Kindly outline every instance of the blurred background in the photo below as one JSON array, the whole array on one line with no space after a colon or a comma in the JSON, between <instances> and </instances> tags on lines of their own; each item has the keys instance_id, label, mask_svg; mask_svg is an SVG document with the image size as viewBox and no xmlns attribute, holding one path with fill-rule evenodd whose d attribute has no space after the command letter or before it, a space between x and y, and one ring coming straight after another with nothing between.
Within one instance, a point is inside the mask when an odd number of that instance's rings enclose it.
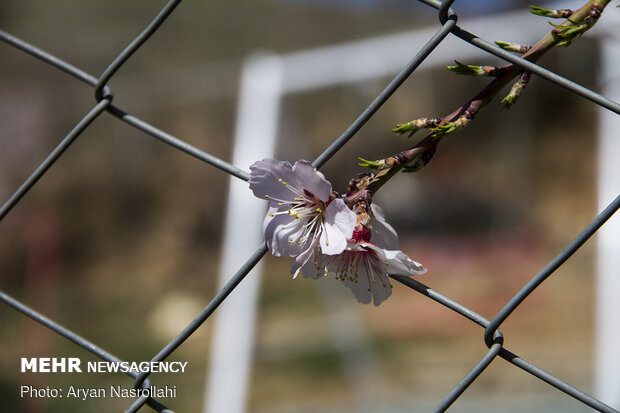
<instances>
[{"instance_id":1,"label":"blurred background","mask_svg":"<svg viewBox=\"0 0 620 413\"><path fill-rule=\"evenodd\" d=\"M124 360L149 360L187 325L217 292L228 175L170 147L104 113L88 128L0 225L1 289ZM418 174L400 174L375 197L400 235L402 250L429 269L419 280L489 319L596 215L596 105L534 76L517 106L502 112L496 98L467 129L446 139L428 167ZM481 328L402 285L395 285L392 297L378 308L358 304L351 293L330 278L317 282L289 276L290 260L267 256L261 283L247 404L247 412L391 412L430 411L486 353ZM240 74L245 58L257 52L281 54L413 30L439 27L435 10L414 1L252 0L200 2L188 0L180 5L162 27L111 80L116 106L225 161L231 159ZM92 89L22 52L0 42L0 194L3 203L62 138L94 104ZM509 350L590 394L593 390L594 243L589 243L517 309L502 327ZM0 28L97 76L145 26L166 2L3 0L0 4ZM4 409L18 412L119 411L129 407L127 400L20 399L19 385L95 387L131 383L127 376L108 374L19 374L19 357L80 357L86 363L95 357L6 306L0 306L0 389ZM348 180L363 171L356 158L379 159L409 147L414 141L390 133L395 124L425 116L445 116L472 96L489 80L461 77L424 63L369 122L322 170L338 191L345 191ZM281 107L276 157L287 160L314 159L353 121L394 75L284 95ZM456 412L587 411L585 406L504 361L496 360L451 409ZM200 411L204 401L213 325L209 320L170 359L190 362L183 375L153 375L154 383L178 385L178 398L162 401L177 411ZM597 92L598 39L589 33L567 49L553 50L541 60L542 65ZM458 1L459 25L475 33L485 28L467 25L511 10L518 12L514 25L534 25L533 40L550 30L545 19L528 14L527 1ZM495 57L467 60L469 45L451 38L464 52L450 57L471 64L499 64ZM486 40L527 41L498 34ZM343 323L356 332L342 340ZM408 58L418 50L401 50Z\"/></svg>"}]
</instances>

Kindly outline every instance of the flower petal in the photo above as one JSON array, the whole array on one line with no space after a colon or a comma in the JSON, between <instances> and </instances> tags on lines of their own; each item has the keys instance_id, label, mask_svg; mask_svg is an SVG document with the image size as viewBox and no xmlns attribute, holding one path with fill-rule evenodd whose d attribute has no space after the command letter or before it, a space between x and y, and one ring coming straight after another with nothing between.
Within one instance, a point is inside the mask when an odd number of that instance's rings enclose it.
<instances>
[{"instance_id":1,"label":"flower petal","mask_svg":"<svg viewBox=\"0 0 620 413\"><path fill-rule=\"evenodd\" d=\"M354 293L359 302L369 303L371 298L374 305L378 306L390 296L392 292L392 287L387 274L396 274L409 276L426 272L426 269L420 264L412 260L399 250L387 250L380 248L372 243L368 243L362 242L357 245L364 249L374 251L377 259L373 265L358 265L358 271L357 284L349 282L343 281Z\"/></svg>"},{"instance_id":2,"label":"flower petal","mask_svg":"<svg viewBox=\"0 0 620 413\"><path fill-rule=\"evenodd\" d=\"M320 249L316 244L313 247L308 249L298 256L297 256L291 266L291 273L293 273L293 278L296 278L300 271L305 278L318 279L326 275L322 261L324 261L327 257L321 254Z\"/></svg>"},{"instance_id":3,"label":"flower petal","mask_svg":"<svg viewBox=\"0 0 620 413\"><path fill-rule=\"evenodd\" d=\"M377 260L372 262L369 261L365 262L369 265L358 265L355 278L339 277L342 283L352 291L356 298L360 303L367 304L372 301L375 306L379 305L391 295L392 289L390 282L385 272L385 264L381 261ZM353 254L368 254L362 250Z\"/></svg>"},{"instance_id":4,"label":"flower petal","mask_svg":"<svg viewBox=\"0 0 620 413\"><path fill-rule=\"evenodd\" d=\"M300 187L299 189L305 189L312 193L316 198L324 202L328 201L330 195L332 191L332 186L330 182L325 179L324 175L311 165L313 164L306 160L299 160L293 165L292 170L298 179Z\"/></svg>"},{"instance_id":5,"label":"flower petal","mask_svg":"<svg viewBox=\"0 0 620 413\"><path fill-rule=\"evenodd\" d=\"M423 265L410 259L406 254L399 250L390 250L382 249L371 243L362 243L362 246L373 249L376 253L379 259L386 263L386 274L404 275L407 276L423 274L428 271Z\"/></svg>"},{"instance_id":6,"label":"flower petal","mask_svg":"<svg viewBox=\"0 0 620 413\"><path fill-rule=\"evenodd\" d=\"M348 288L352 291L358 302L365 304L371 303L372 297L369 279L366 275L366 272L360 268L359 271L357 280L352 280L348 278L339 277L340 281Z\"/></svg>"},{"instance_id":7,"label":"flower petal","mask_svg":"<svg viewBox=\"0 0 620 413\"><path fill-rule=\"evenodd\" d=\"M390 250L399 250L399 243L397 234L393 227L386 222L384 213L381 207L373 203L371 206L374 218L371 222L371 242L382 248Z\"/></svg>"},{"instance_id":8,"label":"flower petal","mask_svg":"<svg viewBox=\"0 0 620 413\"><path fill-rule=\"evenodd\" d=\"M320 241L321 251L327 255L335 255L341 253L347 246L347 240L351 238L356 224L357 218L356 213L349 209L342 199L336 198L328 205L323 214L323 229L320 236Z\"/></svg>"},{"instance_id":9,"label":"flower petal","mask_svg":"<svg viewBox=\"0 0 620 413\"><path fill-rule=\"evenodd\" d=\"M293 170L293 168L289 162L267 158L256 162L250 166L250 174L249 185L255 196L262 199L269 198L275 198L289 202L293 202L296 195L289 187L289 185L299 190L298 185L298 180ZM271 206L275 206L273 200Z\"/></svg>"},{"instance_id":10,"label":"flower petal","mask_svg":"<svg viewBox=\"0 0 620 413\"><path fill-rule=\"evenodd\" d=\"M371 291L374 305L378 306L389 297L392 293L392 286L387 276L382 273L378 278L375 283L371 288Z\"/></svg>"},{"instance_id":11,"label":"flower petal","mask_svg":"<svg viewBox=\"0 0 620 413\"><path fill-rule=\"evenodd\" d=\"M263 230L267 246L273 255L277 257L282 256L292 257L298 255L306 247L305 243L299 244L299 241L303 232L302 222L287 213L274 215L279 212L278 208L270 207L268 213L263 222Z\"/></svg>"}]
</instances>

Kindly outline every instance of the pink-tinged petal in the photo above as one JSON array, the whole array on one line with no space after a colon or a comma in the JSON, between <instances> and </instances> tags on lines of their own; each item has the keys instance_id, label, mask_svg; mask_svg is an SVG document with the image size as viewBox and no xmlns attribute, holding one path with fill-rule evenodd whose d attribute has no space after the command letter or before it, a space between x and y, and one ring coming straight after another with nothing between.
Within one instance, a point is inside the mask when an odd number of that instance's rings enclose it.
<instances>
[{"instance_id":1,"label":"pink-tinged petal","mask_svg":"<svg viewBox=\"0 0 620 413\"><path fill-rule=\"evenodd\" d=\"M375 246L369 243L359 243L349 242L346 251L332 259L327 266L330 272L336 273L336 278L340 280L345 286L351 290L359 302L365 304L372 302L377 306L391 295L391 287L388 279L385 273L385 266L383 261L375 259L368 251L371 248L366 248L365 245Z\"/></svg>"},{"instance_id":2,"label":"pink-tinged petal","mask_svg":"<svg viewBox=\"0 0 620 413\"><path fill-rule=\"evenodd\" d=\"M387 299L392 293L392 288L386 273L386 265L380 254L382 250L369 243L361 243L358 245L367 251L373 249L377 254L378 260L369 259L367 262L368 265L358 265L358 272L357 285L363 285L355 290L350 287L360 302L368 303L372 300L373 304L377 306ZM365 301L361 301L359 297L363 297ZM365 291L362 291L362 287L366 289Z\"/></svg>"},{"instance_id":3,"label":"pink-tinged petal","mask_svg":"<svg viewBox=\"0 0 620 413\"><path fill-rule=\"evenodd\" d=\"M357 215L351 210L347 206L342 199L334 199L326 208L323 215L323 230L320 236L320 241L321 251L327 255L335 255L341 253L347 246L347 240L351 238L356 225Z\"/></svg>"},{"instance_id":4,"label":"pink-tinged petal","mask_svg":"<svg viewBox=\"0 0 620 413\"><path fill-rule=\"evenodd\" d=\"M296 278L300 271L305 278L318 279L324 277L326 274L324 268L321 262L322 260L326 259L326 256L322 255L319 248L315 246L305 251L297 257L291 266L291 273L294 273L293 278Z\"/></svg>"},{"instance_id":5,"label":"pink-tinged petal","mask_svg":"<svg viewBox=\"0 0 620 413\"><path fill-rule=\"evenodd\" d=\"M293 279L297 278L298 275L301 270L301 269L305 263L301 264L297 262L297 259L296 259L292 262L291 267L290 273L293 274Z\"/></svg>"},{"instance_id":6,"label":"pink-tinged petal","mask_svg":"<svg viewBox=\"0 0 620 413\"><path fill-rule=\"evenodd\" d=\"M371 288L373 303L376 306L378 306L389 297L392 293L392 286L387 276L382 274L375 280L375 282Z\"/></svg>"},{"instance_id":7,"label":"pink-tinged petal","mask_svg":"<svg viewBox=\"0 0 620 413\"><path fill-rule=\"evenodd\" d=\"M268 158L256 162L250 166L250 174L249 185L255 196L264 199L274 198L290 202L294 200L298 195L288 187L297 188L298 180L290 163ZM271 206L276 206L273 202Z\"/></svg>"},{"instance_id":8,"label":"pink-tinged petal","mask_svg":"<svg viewBox=\"0 0 620 413\"><path fill-rule=\"evenodd\" d=\"M263 228L265 239L267 246L273 255L277 257L284 256L292 257L297 255L303 250L304 246L299 244L299 240L302 232L301 222L288 214L288 213L271 216L269 215L278 213L278 209L273 207L268 209L268 213L263 223Z\"/></svg>"},{"instance_id":9,"label":"pink-tinged petal","mask_svg":"<svg viewBox=\"0 0 620 413\"><path fill-rule=\"evenodd\" d=\"M424 274L427 270L423 265L410 259L408 256L401 251L397 250L388 250L382 249L370 243L364 243L363 245L368 248L372 248L376 252L379 259L387 263L386 266L386 273L390 274L411 276L414 275Z\"/></svg>"},{"instance_id":10,"label":"pink-tinged petal","mask_svg":"<svg viewBox=\"0 0 620 413\"><path fill-rule=\"evenodd\" d=\"M365 304L369 304L372 299L372 295L370 289L370 284L367 276L360 276L363 274L359 274L357 280L353 281L347 278L340 278L341 282L348 288L352 291L358 302Z\"/></svg>"},{"instance_id":11,"label":"pink-tinged petal","mask_svg":"<svg viewBox=\"0 0 620 413\"><path fill-rule=\"evenodd\" d=\"M323 230L320 234L320 245L322 253L329 255L336 255L340 253L345 249L347 244L347 240L343 233L334 226L328 226L327 224Z\"/></svg>"},{"instance_id":12,"label":"pink-tinged petal","mask_svg":"<svg viewBox=\"0 0 620 413\"><path fill-rule=\"evenodd\" d=\"M371 242L382 248L390 250L399 250L399 243L397 234L393 227L388 224L385 219L385 216L381 207L372 203L371 207L374 217L371 221Z\"/></svg>"},{"instance_id":13,"label":"pink-tinged petal","mask_svg":"<svg viewBox=\"0 0 620 413\"><path fill-rule=\"evenodd\" d=\"M423 273L427 271L422 265L412 260L399 250L387 250L380 248L372 243L358 243L358 246L369 251L373 250L377 258L372 265L368 266L358 265L358 282L356 286L349 286L353 291L360 302L368 302L368 296L372 296L372 301L376 307L387 299L391 294L392 287L387 274L396 274L409 276ZM366 287L366 292L362 291L364 286ZM359 287L360 283L363 287Z\"/></svg>"},{"instance_id":14,"label":"pink-tinged petal","mask_svg":"<svg viewBox=\"0 0 620 413\"><path fill-rule=\"evenodd\" d=\"M346 205L343 199L337 198L332 201L327 207L324 213L325 217L330 217L334 214L333 222L345 236L348 240L351 238L357 222L357 214Z\"/></svg>"},{"instance_id":15,"label":"pink-tinged petal","mask_svg":"<svg viewBox=\"0 0 620 413\"><path fill-rule=\"evenodd\" d=\"M313 249L308 249L297 256L291 265L291 274L293 274L293 279L297 278L298 275L302 268L307 262L313 253Z\"/></svg>"},{"instance_id":16,"label":"pink-tinged petal","mask_svg":"<svg viewBox=\"0 0 620 413\"><path fill-rule=\"evenodd\" d=\"M315 252L320 251L317 247L318 247L318 237L316 237L307 244L307 248L300 253L295 259L291 265L291 274L293 274L293 278L296 278L302 268L307 264L310 259L314 256Z\"/></svg>"},{"instance_id":17,"label":"pink-tinged petal","mask_svg":"<svg viewBox=\"0 0 620 413\"><path fill-rule=\"evenodd\" d=\"M325 202L327 202L332 191L332 186L330 182L325 179L324 175L311 165L310 161L304 160L299 160L293 165L292 169L297 178L302 190L304 189L313 194L315 198Z\"/></svg>"}]
</instances>

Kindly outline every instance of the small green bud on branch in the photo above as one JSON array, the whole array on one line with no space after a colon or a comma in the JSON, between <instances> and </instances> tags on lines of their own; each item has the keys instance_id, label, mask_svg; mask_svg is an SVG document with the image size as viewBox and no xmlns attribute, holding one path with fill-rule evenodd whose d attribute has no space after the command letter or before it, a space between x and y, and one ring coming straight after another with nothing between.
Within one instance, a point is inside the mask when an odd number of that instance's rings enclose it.
<instances>
[{"instance_id":1,"label":"small green bud on branch","mask_svg":"<svg viewBox=\"0 0 620 413\"><path fill-rule=\"evenodd\" d=\"M438 140L449 134L450 134L467 126L475 116L482 104L482 100L478 99L473 99L452 114L444 118L421 118L405 123L397 125L392 131L400 135L409 132L409 137L418 130L423 129L430 129L431 131L428 137L434 140Z\"/></svg>"},{"instance_id":2,"label":"small green bud on branch","mask_svg":"<svg viewBox=\"0 0 620 413\"><path fill-rule=\"evenodd\" d=\"M438 140L458 130L464 128L468 124L470 120L462 117L457 120L458 121L448 122L444 123L436 127L431 129L432 133L431 135L434 140Z\"/></svg>"},{"instance_id":3,"label":"small green bud on branch","mask_svg":"<svg viewBox=\"0 0 620 413\"><path fill-rule=\"evenodd\" d=\"M363 159L365 158L358 157L358 159L363 162L358 163L358 165L368 169L372 169L379 170L384 169L390 167L386 164L385 160L380 160L374 161Z\"/></svg>"},{"instance_id":4,"label":"small green bud on branch","mask_svg":"<svg viewBox=\"0 0 620 413\"><path fill-rule=\"evenodd\" d=\"M442 120L443 119L437 118L419 118L406 123L398 124L396 128L391 130L399 135L409 132L409 138L417 131L421 129L427 129L437 127Z\"/></svg>"},{"instance_id":5,"label":"small green bud on branch","mask_svg":"<svg viewBox=\"0 0 620 413\"><path fill-rule=\"evenodd\" d=\"M527 52L531 47L531 46L522 45L515 43L500 41L495 41L496 44L503 49L509 51L523 54Z\"/></svg>"},{"instance_id":6,"label":"small green bud on branch","mask_svg":"<svg viewBox=\"0 0 620 413\"><path fill-rule=\"evenodd\" d=\"M572 20L569 19L561 25L557 25L550 22L550 23L554 28L551 33L554 39L559 41L555 46L568 46L571 42L591 28L601 16L604 6L595 2L593 2L586 14L581 20L576 19ZM609 1L603 2L606 5Z\"/></svg>"},{"instance_id":7,"label":"small green bud on branch","mask_svg":"<svg viewBox=\"0 0 620 413\"><path fill-rule=\"evenodd\" d=\"M439 125L435 128L431 129L433 132L432 136L435 140L443 137L457 130L457 128L461 128L464 126L460 123L456 122L448 122L444 124Z\"/></svg>"},{"instance_id":8,"label":"small green bud on branch","mask_svg":"<svg viewBox=\"0 0 620 413\"><path fill-rule=\"evenodd\" d=\"M439 140L445 136L468 126L477 113L479 108L479 101L473 100L463 107L458 116L455 120L443 122L436 127L431 129L432 133L431 136L433 140Z\"/></svg>"},{"instance_id":9,"label":"small green bud on branch","mask_svg":"<svg viewBox=\"0 0 620 413\"><path fill-rule=\"evenodd\" d=\"M455 59L456 66L446 66L446 70L447 69L457 74L463 75L478 76L497 76L501 75L503 68L498 66L484 66L466 65L456 60Z\"/></svg>"},{"instance_id":10,"label":"small green bud on branch","mask_svg":"<svg viewBox=\"0 0 620 413\"><path fill-rule=\"evenodd\" d=\"M530 12L536 15L552 18L569 18L574 12L569 9L548 9L536 6L530 5Z\"/></svg>"},{"instance_id":11,"label":"small green bud on branch","mask_svg":"<svg viewBox=\"0 0 620 413\"><path fill-rule=\"evenodd\" d=\"M523 91L526 87L528 83L531 76L531 72L525 72L520 75L518 80L514 83L509 93L501 102L504 106L503 108L507 110L511 108L516 102Z\"/></svg>"},{"instance_id":12,"label":"small green bud on branch","mask_svg":"<svg viewBox=\"0 0 620 413\"><path fill-rule=\"evenodd\" d=\"M574 24L566 26L553 24L552 22L548 22L556 28L552 30L552 34L555 38L560 40L555 46L567 46L574 40L581 35L587 31L589 27L586 23L578 24Z\"/></svg>"}]
</instances>

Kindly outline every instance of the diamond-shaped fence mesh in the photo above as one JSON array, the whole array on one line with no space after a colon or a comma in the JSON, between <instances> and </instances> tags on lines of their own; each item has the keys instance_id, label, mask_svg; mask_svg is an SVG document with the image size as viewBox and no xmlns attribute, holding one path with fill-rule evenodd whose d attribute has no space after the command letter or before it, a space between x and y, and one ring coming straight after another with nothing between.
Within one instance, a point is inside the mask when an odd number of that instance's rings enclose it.
<instances>
[{"instance_id":1,"label":"diamond-shaped fence mesh","mask_svg":"<svg viewBox=\"0 0 620 413\"><path fill-rule=\"evenodd\" d=\"M65 152L95 120L105 114L167 144L236 178L247 181L249 177L247 172L194 146L123 110L122 102L113 101L114 95L108 84L118 71L149 39L162 25L179 4L181 0L171 0L165 6L140 34L105 68L100 76L94 76L55 56L0 29L0 40L94 88L95 102L90 110L59 143L36 169L4 203L0 209L0 220L19 207L22 199L40 180ZM438 405L435 411L445 411L457 400L491 363L499 357L590 407L602 412L617 412L604 403L522 358L504 345L504 336L499 329L518 306L545 280L569 259L620 207L620 197L617 197L557 256L517 292L491 320L487 319L465 306L413 279L401 276L392 276L395 280L482 327L483 343L489 348L485 355ZM353 137L419 66L451 34L489 53L523 68L538 76L556 84L615 113L620 114L620 105L613 101L540 66L507 52L457 25L457 15L451 8L453 1L422 0L422 2L437 9L440 23L435 35L430 38L424 47L414 53L410 61L402 70L359 116L312 164L320 168ZM158 351L151 361L156 362L166 360L202 326L268 251L264 244L257 247L254 253L246 259L230 280L179 335ZM34 310L28 305L0 291L0 299L9 306L105 361L118 362L118 358L55 321ZM154 397L143 396L133 401L126 411L132 412L147 407L157 411L168 411L175 406L167 407ZM149 379L149 373L129 373L136 389L147 389L154 385L162 385Z\"/></svg>"}]
</instances>

